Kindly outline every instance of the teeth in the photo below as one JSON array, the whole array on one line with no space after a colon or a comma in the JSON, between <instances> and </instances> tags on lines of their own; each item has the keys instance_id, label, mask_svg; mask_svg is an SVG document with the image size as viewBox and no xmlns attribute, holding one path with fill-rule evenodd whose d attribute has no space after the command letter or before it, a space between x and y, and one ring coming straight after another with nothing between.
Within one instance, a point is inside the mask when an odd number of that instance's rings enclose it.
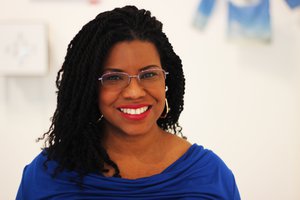
<instances>
[{"instance_id":1,"label":"teeth","mask_svg":"<svg viewBox=\"0 0 300 200\"><path fill-rule=\"evenodd\" d=\"M119 109L124 113L134 115L136 115L144 113L148 108L148 106L144 106L146 107L142 107L137 109L121 108Z\"/></svg>"}]
</instances>

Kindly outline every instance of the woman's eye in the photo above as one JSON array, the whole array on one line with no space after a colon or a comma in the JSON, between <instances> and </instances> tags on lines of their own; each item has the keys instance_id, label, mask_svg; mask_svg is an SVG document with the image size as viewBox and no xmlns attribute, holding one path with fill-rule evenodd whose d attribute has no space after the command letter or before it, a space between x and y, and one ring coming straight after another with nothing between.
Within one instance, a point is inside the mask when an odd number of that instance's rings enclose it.
<instances>
[{"instance_id":1,"label":"woman's eye","mask_svg":"<svg viewBox=\"0 0 300 200\"><path fill-rule=\"evenodd\" d=\"M152 71L153 72L147 72L143 73L140 75L140 79L148 79L156 77L158 74L156 72Z\"/></svg>"},{"instance_id":2,"label":"woman's eye","mask_svg":"<svg viewBox=\"0 0 300 200\"><path fill-rule=\"evenodd\" d=\"M121 75L118 75L114 74L116 75L109 75L105 76L104 80L105 79L107 81L115 81L122 80L123 79Z\"/></svg>"}]
</instances>

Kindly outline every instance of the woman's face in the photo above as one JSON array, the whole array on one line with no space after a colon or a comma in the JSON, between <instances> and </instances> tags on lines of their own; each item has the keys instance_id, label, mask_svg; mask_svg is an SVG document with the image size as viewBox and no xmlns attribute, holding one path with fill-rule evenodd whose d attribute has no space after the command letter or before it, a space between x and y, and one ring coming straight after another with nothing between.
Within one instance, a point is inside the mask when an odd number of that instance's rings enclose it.
<instances>
[{"instance_id":1,"label":"woman's face","mask_svg":"<svg viewBox=\"0 0 300 200\"><path fill-rule=\"evenodd\" d=\"M118 133L135 136L146 134L152 131L157 131L158 126L157 126L156 122L160 117L165 105L165 81L164 77L156 79L151 77L154 73L150 72L153 68L155 72L161 72L162 68L159 54L155 46L150 42L136 40L131 41L126 41L118 43L112 47L104 64L103 74L110 73L107 79L110 84L105 86L100 83L98 106L105 119L105 130L110 133ZM116 77L112 72L123 72L132 76L141 73L146 73L139 77L144 79L142 84L137 78L132 78L128 85L125 85L121 88L113 84L115 80L119 81L121 77L117 73Z\"/></svg>"}]
</instances>

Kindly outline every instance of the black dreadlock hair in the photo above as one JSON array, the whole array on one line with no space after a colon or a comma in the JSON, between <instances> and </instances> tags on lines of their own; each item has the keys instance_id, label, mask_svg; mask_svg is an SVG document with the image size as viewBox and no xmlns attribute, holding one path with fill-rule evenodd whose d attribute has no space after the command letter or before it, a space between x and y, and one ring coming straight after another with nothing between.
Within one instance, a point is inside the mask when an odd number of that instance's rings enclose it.
<instances>
[{"instance_id":1,"label":"black dreadlock hair","mask_svg":"<svg viewBox=\"0 0 300 200\"><path fill-rule=\"evenodd\" d=\"M103 138L103 127L96 122L100 115L98 107L98 90L99 85L98 78L101 74L102 67L110 49L118 42L137 40L152 42L156 47L159 53L163 69L171 74L166 78L166 84L168 88L166 95L171 109L166 118L157 120L157 123L162 129L175 134L181 134L181 128L178 123L178 119L183 109L183 101L185 81L182 69L181 59L177 56L162 29L162 23L152 16L150 12L140 8L140 10L133 6L127 6L101 13L93 20L86 24L73 39L68 46L66 57L61 69L59 71L56 79L57 93L57 107L52 118L52 123L48 131L39 140L45 139L45 145L44 150L46 150L48 158L46 162L50 160L56 160L59 164L53 175L54 177L64 170L70 170L78 172L81 179L88 173L97 173L101 174L106 171L104 168L104 162L115 169L114 177L120 177L118 166L110 158L106 151L101 145L101 141Z\"/></svg>"}]
</instances>

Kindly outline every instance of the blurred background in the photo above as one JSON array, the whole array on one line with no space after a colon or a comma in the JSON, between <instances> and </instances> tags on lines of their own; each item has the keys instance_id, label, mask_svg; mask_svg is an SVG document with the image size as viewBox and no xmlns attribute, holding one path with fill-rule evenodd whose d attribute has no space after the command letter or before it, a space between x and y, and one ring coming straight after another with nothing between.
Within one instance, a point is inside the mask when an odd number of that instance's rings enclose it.
<instances>
[{"instance_id":1,"label":"blurred background","mask_svg":"<svg viewBox=\"0 0 300 200\"><path fill-rule=\"evenodd\" d=\"M181 1L167 0L112 0L0 0L0 147L0 200L14 199L20 182L23 168L39 153L43 143L35 143L36 139L49 129L51 117L56 107L55 82L56 74L63 62L68 44L82 26L101 12L129 4L150 10L164 25L164 29L177 54L182 58L186 80L186 89L184 110L179 121L185 134L190 142L200 144L212 150L220 156L234 173L242 198L246 200L300 200L300 194L300 31L300 7L294 7L285 0L256 1L242 0L236 1L220 0L203 2L198 0Z\"/></svg>"}]
</instances>

